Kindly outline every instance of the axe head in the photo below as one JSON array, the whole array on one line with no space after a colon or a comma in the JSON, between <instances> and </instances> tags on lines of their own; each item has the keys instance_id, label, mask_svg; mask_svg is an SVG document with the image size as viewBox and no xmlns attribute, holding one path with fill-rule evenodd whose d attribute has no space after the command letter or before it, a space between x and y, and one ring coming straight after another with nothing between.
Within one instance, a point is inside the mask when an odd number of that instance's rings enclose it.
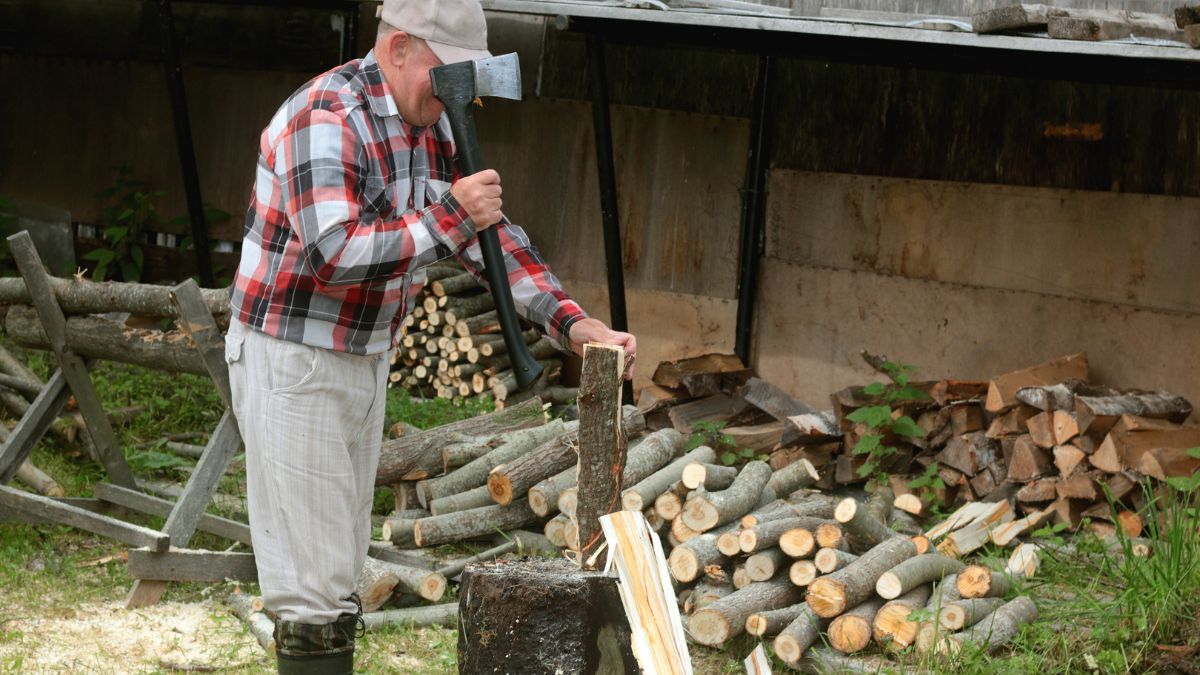
<instances>
[{"instance_id":1,"label":"axe head","mask_svg":"<svg viewBox=\"0 0 1200 675\"><path fill-rule=\"evenodd\" d=\"M471 103L478 97L489 96L521 100L521 87L518 57L516 52L472 61L467 61L435 67L430 70L433 94L450 109Z\"/></svg>"}]
</instances>

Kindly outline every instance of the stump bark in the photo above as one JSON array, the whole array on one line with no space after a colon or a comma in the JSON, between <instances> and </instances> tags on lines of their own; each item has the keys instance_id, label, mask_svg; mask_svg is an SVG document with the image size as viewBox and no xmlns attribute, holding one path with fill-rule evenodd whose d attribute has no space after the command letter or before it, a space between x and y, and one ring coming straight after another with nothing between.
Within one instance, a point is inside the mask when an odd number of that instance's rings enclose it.
<instances>
[{"instance_id":1,"label":"stump bark","mask_svg":"<svg viewBox=\"0 0 1200 675\"><path fill-rule=\"evenodd\" d=\"M566 560L534 560L518 562L473 565L464 570L460 592L458 653L459 673L504 672L541 673L639 673L630 645L630 632L614 577L580 570Z\"/></svg>"}]
</instances>

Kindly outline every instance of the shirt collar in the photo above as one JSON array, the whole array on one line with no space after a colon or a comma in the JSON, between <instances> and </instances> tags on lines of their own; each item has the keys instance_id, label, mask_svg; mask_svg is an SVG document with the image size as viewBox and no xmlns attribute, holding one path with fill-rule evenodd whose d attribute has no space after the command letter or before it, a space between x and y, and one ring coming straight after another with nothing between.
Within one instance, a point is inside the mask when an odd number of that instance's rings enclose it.
<instances>
[{"instance_id":1,"label":"shirt collar","mask_svg":"<svg viewBox=\"0 0 1200 675\"><path fill-rule=\"evenodd\" d=\"M363 60L361 71L364 82L363 92L369 106L374 114L380 117L398 116L399 112L393 97L388 89L373 49L367 53Z\"/></svg>"}]
</instances>

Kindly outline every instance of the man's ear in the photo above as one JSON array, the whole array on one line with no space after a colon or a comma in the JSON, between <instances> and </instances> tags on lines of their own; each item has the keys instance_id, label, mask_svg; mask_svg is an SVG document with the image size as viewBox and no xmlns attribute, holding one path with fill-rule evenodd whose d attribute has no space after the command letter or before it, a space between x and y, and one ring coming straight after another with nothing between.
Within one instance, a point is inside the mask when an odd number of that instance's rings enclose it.
<instances>
[{"instance_id":1,"label":"man's ear","mask_svg":"<svg viewBox=\"0 0 1200 675\"><path fill-rule=\"evenodd\" d=\"M403 31L396 31L385 37L386 56L391 66L398 67L402 66L409 54L410 48L412 44L408 34Z\"/></svg>"}]
</instances>

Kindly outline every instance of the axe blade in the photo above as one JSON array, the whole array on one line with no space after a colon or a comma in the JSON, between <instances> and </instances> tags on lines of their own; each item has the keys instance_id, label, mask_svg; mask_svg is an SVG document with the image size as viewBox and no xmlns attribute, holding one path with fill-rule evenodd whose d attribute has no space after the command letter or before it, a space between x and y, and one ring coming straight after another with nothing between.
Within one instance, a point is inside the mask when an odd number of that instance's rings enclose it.
<instances>
[{"instance_id":1,"label":"axe blade","mask_svg":"<svg viewBox=\"0 0 1200 675\"><path fill-rule=\"evenodd\" d=\"M480 59L473 62L475 77L476 96L482 97L489 96L518 100L522 98L518 56L515 52L507 54Z\"/></svg>"}]
</instances>

